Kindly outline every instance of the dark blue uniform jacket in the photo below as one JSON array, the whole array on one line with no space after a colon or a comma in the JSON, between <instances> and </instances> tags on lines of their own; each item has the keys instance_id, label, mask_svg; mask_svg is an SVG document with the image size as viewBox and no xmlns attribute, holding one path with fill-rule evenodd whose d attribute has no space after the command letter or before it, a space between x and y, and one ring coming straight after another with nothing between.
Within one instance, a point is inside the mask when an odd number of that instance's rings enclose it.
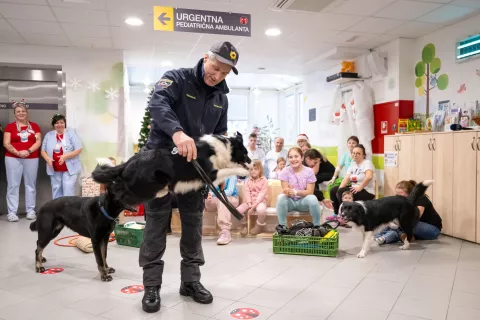
<instances>
[{"instance_id":1,"label":"dark blue uniform jacket","mask_svg":"<svg viewBox=\"0 0 480 320\"><path fill-rule=\"evenodd\" d=\"M155 86L155 91L149 103L149 110L152 118L150 134L147 144L147 149L163 148L173 146L172 135L178 131L182 131L195 140L206 134L225 134L227 130L227 121L228 101L226 95L229 91L225 79L214 87L207 86L203 79L203 60L202 58L194 68L177 69L166 72L162 78Z\"/></svg>"}]
</instances>

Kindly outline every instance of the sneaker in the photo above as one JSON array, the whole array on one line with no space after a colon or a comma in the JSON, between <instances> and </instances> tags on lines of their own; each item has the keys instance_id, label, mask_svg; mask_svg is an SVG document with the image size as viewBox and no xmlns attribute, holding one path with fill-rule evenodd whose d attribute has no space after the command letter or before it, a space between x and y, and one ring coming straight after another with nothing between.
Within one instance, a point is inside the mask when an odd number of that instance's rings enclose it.
<instances>
[{"instance_id":1,"label":"sneaker","mask_svg":"<svg viewBox=\"0 0 480 320\"><path fill-rule=\"evenodd\" d=\"M386 241L384 237L378 237L374 239L376 240L375 241L379 244L377 245L381 245L385 244L385 240Z\"/></svg>"},{"instance_id":2,"label":"sneaker","mask_svg":"<svg viewBox=\"0 0 480 320\"><path fill-rule=\"evenodd\" d=\"M34 212L29 212L31 213L27 213L26 218L29 220L35 220L36 218L36 213Z\"/></svg>"},{"instance_id":3,"label":"sneaker","mask_svg":"<svg viewBox=\"0 0 480 320\"><path fill-rule=\"evenodd\" d=\"M231 242L231 235L229 231L227 230L222 230L220 234L220 236L218 240L217 241L217 245L226 245Z\"/></svg>"},{"instance_id":4,"label":"sneaker","mask_svg":"<svg viewBox=\"0 0 480 320\"><path fill-rule=\"evenodd\" d=\"M8 214L7 217L8 221L11 222L18 222L19 220L18 216L15 214Z\"/></svg>"}]
</instances>

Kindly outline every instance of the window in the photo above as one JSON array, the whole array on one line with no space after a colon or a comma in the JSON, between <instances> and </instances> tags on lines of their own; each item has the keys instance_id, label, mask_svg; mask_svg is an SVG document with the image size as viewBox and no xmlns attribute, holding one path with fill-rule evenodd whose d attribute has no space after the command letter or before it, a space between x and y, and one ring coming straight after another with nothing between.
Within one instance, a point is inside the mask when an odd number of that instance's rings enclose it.
<instances>
[{"instance_id":1,"label":"window","mask_svg":"<svg viewBox=\"0 0 480 320\"><path fill-rule=\"evenodd\" d=\"M229 94L228 97L229 104L228 111L228 135L230 136L238 131L243 135L247 135L248 123L248 95L242 94Z\"/></svg>"}]
</instances>

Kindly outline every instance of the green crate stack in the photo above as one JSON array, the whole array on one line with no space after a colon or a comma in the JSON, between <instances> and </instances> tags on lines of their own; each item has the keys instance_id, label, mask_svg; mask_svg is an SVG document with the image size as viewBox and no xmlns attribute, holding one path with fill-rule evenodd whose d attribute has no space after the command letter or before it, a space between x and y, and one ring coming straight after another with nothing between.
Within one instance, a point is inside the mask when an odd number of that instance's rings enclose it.
<instances>
[{"instance_id":1,"label":"green crate stack","mask_svg":"<svg viewBox=\"0 0 480 320\"><path fill-rule=\"evenodd\" d=\"M282 235L274 234L273 239L273 252L277 254L305 255L316 256L336 257L338 253L339 239L339 234L335 230L335 235L329 238L300 236Z\"/></svg>"}]
</instances>

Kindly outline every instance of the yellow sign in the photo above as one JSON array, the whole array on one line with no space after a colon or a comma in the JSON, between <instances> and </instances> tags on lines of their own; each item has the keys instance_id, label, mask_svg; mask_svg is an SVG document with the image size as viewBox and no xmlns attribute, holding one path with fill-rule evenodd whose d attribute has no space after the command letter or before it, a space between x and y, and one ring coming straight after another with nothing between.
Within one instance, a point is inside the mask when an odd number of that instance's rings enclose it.
<instances>
[{"instance_id":1,"label":"yellow sign","mask_svg":"<svg viewBox=\"0 0 480 320\"><path fill-rule=\"evenodd\" d=\"M154 13L153 17L154 21L154 30L167 31L174 31L174 8L170 7L154 6Z\"/></svg>"}]
</instances>

